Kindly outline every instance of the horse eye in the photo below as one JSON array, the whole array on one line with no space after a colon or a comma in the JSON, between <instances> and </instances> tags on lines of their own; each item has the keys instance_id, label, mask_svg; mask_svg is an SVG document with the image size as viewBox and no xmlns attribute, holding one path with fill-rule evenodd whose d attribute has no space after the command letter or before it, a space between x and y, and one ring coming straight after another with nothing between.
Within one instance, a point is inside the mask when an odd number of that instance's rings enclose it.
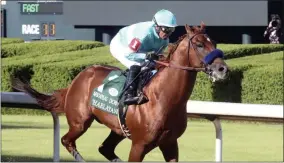
<instances>
[{"instance_id":1,"label":"horse eye","mask_svg":"<svg viewBox=\"0 0 284 163\"><path fill-rule=\"evenodd\" d=\"M198 46L196 47L202 48L204 46L202 45L204 44L200 43L195 44Z\"/></svg>"}]
</instances>

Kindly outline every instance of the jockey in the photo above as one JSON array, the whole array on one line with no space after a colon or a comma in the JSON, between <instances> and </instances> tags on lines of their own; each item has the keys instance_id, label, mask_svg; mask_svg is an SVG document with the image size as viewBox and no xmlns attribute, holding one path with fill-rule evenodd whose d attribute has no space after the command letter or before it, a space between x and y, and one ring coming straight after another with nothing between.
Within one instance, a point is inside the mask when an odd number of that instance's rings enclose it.
<instances>
[{"instance_id":1,"label":"jockey","mask_svg":"<svg viewBox=\"0 0 284 163\"><path fill-rule=\"evenodd\" d=\"M152 21L141 22L127 26L121 29L111 41L110 46L110 51L113 56L125 66L129 69L129 74L126 81L127 85L133 82L130 86L126 91L126 97L124 103L128 105L136 104L139 97L136 97L137 88L138 80L132 81L138 74L141 70L141 68L144 64L149 62L153 63L152 60L156 60L160 57L156 54L159 50L159 53L162 53L167 46L169 42L169 37L174 31L177 24L175 15L171 12L167 10L163 9L155 14Z\"/></svg>"}]
</instances>

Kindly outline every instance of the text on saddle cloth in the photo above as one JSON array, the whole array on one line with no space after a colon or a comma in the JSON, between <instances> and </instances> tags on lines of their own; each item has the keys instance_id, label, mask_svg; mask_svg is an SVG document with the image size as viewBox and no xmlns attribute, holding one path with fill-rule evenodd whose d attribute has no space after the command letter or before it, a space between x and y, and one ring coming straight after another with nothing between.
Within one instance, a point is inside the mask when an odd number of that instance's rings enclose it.
<instances>
[{"instance_id":1,"label":"text on saddle cloth","mask_svg":"<svg viewBox=\"0 0 284 163\"><path fill-rule=\"evenodd\" d=\"M104 111L112 114L117 116L118 114L118 101L123 89L126 79L126 78L122 73L121 71L114 70L104 79L102 84L98 87L93 90L90 103L91 105L92 106Z\"/></svg>"},{"instance_id":2,"label":"text on saddle cloth","mask_svg":"<svg viewBox=\"0 0 284 163\"><path fill-rule=\"evenodd\" d=\"M121 71L114 70L104 79L102 84L98 87L93 90L91 99L90 104L94 107L117 116L118 114L118 108L120 97L125 89L126 77ZM139 86L138 90L142 90L142 89L150 80L156 73L158 71L154 70L150 70L140 74L139 79Z\"/></svg>"}]
</instances>

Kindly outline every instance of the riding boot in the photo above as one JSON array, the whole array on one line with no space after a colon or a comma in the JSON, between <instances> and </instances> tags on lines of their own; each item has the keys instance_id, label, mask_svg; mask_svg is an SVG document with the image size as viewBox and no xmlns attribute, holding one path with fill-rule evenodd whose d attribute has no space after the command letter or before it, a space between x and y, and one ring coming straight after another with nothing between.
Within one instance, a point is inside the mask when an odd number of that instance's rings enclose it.
<instances>
[{"instance_id":1,"label":"riding boot","mask_svg":"<svg viewBox=\"0 0 284 163\"><path fill-rule=\"evenodd\" d=\"M135 81L132 80L139 74L139 73L141 69L142 68L138 65L134 65L130 67L129 74L127 77L127 82L126 80L127 85L131 84L130 85L126 91L126 97L124 101L124 104L128 105L137 104L137 102L139 98L137 95L137 88L139 79L135 79Z\"/></svg>"},{"instance_id":2,"label":"riding boot","mask_svg":"<svg viewBox=\"0 0 284 163\"><path fill-rule=\"evenodd\" d=\"M147 69L152 69L150 70L155 69L155 67L156 63L152 61L145 61L147 62L143 62L141 66L142 67L141 70L143 71Z\"/></svg>"}]
</instances>

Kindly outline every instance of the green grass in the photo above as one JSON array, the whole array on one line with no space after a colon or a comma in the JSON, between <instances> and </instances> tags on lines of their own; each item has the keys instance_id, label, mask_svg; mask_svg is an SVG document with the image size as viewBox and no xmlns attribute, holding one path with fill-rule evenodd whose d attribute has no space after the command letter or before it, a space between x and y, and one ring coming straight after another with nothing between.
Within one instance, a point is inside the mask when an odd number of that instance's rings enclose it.
<instances>
[{"instance_id":1,"label":"green grass","mask_svg":"<svg viewBox=\"0 0 284 163\"><path fill-rule=\"evenodd\" d=\"M44 116L4 115L2 118L2 161L52 161L53 137L52 120L51 116ZM283 126L279 124L247 123L241 122L222 122L223 132L223 161L283 161ZM215 161L215 130L212 123L208 121L199 121L195 120L188 122L188 127L184 135L179 139L180 161ZM94 122L90 129L77 141L77 148L84 158L88 161L107 161L103 156L99 154L97 149L109 133L109 129ZM130 147L130 140L125 140L117 147L116 152L123 160L127 160ZM161 152L157 149L155 149L146 156L144 161L164 161ZM60 151L61 161L73 161L72 157L61 144ZM61 129L60 136L62 136L67 132L68 128L65 117L60 117Z\"/></svg>"},{"instance_id":2,"label":"green grass","mask_svg":"<svg viewBox=\"0 0 284 163\"><path fill-rule=\"evenodd\" d=\"M250 56L243 57L231 59L226 60L226 63L231 67L237 67L251 65L254 67L260 67L270 65L275 65L284 67L283 66L284 52L282 51L278 51L280 52L275 52Z\"/></svg>"}]
</instances>

